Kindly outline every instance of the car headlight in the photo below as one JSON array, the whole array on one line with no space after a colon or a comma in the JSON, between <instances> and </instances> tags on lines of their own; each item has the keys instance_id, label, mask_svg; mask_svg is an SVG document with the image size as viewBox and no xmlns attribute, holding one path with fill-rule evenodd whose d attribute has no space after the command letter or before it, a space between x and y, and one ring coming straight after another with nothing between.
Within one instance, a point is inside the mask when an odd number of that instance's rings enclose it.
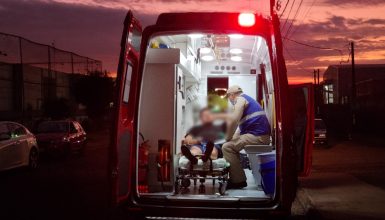
<instances>
[{"instance_id":1,"label":"car headlight","mask_svg":"<svg viewBox=\"0 0 385 220\"><path fill-rule=\"evenodd\" d=\"M69 142L69 137L65 136L64 138L63 136L63 140L62 138L63 142Z\"/></svg>"}]
</instances>

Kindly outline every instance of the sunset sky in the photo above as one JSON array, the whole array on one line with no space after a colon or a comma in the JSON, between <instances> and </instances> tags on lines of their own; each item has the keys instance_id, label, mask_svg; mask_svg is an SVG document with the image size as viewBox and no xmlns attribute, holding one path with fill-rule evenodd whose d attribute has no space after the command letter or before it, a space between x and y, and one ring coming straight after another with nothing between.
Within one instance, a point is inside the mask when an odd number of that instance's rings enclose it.
<instances>
[{"instance_id":1,"label":"sunset sky","mask_svg":"<svg viewBox=\"0 0 385 220\"><path fill-rule=\"evenodd\" d=\"M27 1L19 0L0 0L0 32L15 34L41 43L50 44L54 43L57 48L71 51L103 61L103 68L110 72L116 72L119 50L119 42L122 30L122 23L128 9L133 9L135 14L142 22L144 26L154 23L157 15L162 12L189 11L250 11L250 9L257 11L265 12L268 8L267 1L257 0L250 1L210 0L195 1L191 0L68 0L31 0ZM282 25L286 23L281 33L296 41L320 47L338 49L342 50L342 54L335 50L324 50L303 46L288 40L284 40L286 64L288 68L289 80L293 82L312 82L312 72L314 68L320 68L322 73L328 65L337 64L348 59L348 44L352 39L356 44L356 63L385 63L385 0L289 0L285 12L282 16ZM287 0L281 0L280 14L285 7Z\"/></svg>"}]
</instances>

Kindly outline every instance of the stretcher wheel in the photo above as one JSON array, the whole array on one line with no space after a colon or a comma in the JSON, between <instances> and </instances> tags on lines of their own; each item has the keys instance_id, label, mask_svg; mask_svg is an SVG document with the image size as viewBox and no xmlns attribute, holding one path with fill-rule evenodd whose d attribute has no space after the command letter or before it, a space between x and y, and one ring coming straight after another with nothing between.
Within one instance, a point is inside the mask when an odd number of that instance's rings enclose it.
<instances>
[{"instance_id":1,"label":"stretcher wheel","mask_svg":"<svg viewBox=\"0 0 385 220\"><path fill-rule=\"evenodd\" d=\"M186 188L190 186L191 184L191 183L190 179L182 179L181 181L181 185Z\"/></svg>"},{"instance_id":2,"label":"stretcher wheel","mask_svg":"<svg viewBox=\"0 0 385 220\"><path fill-rule=\"evenodd\" d=\"M199 192L200 194L204 194L205 192L205 186L204 185L200 185L199 188Z\"/></svg>"},{"instance_id":3,"label":"stretcher wheel","mask_svg":"<svg viewBox=\"0 0 385 220\"><path fill-rule=\"evenodd\" d=\"M219 188L218 188L220 195L225 195L226 187L227 186L226 182L224 183L220 182L219 184Z\"/></svg>"}]
</instances>

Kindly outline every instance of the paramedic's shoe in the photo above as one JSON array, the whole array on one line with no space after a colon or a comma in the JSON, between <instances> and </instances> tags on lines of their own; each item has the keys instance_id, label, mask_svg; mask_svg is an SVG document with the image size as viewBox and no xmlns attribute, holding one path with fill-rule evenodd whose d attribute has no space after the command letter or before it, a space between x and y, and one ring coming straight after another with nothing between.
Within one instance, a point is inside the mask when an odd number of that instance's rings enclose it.
<instances>
[{"instance_id":1,"label":"paramedic's shoe","mask_svg":"<svg viewBox=\"0 0 385 220\"><path fill-rule=\"evenodd\" d=\"M241 189L245 187L247 187L247 182L245 181L237 183L232 183L230 179L227 184L226 190L227 189Z\"/></svg>"},{"instance_id":2,"label":"paramedic's shoe","mask_svg":"<svg viewBox=\"0 0 385 220\"><path fill-rule=\"evenodd\" d=\"M205 162L211 157L211 153L212 153L214 147L214 143L212 142L208 142L206 145L206 149L203 156L202 157L202 161Z\"/></svg>"},{"instance_id":3,"label":"paramedic's shoe","mask_svg":"<svg viewBox=\"0 0 385 220\"><path fill-rule=\"evenodd\" d=\"M182 145L181 147L181 151L182 153L193 165L197 164L198 160L194 155L192 155L190 150L186 145Z\"/></svg>"}]
</instances>

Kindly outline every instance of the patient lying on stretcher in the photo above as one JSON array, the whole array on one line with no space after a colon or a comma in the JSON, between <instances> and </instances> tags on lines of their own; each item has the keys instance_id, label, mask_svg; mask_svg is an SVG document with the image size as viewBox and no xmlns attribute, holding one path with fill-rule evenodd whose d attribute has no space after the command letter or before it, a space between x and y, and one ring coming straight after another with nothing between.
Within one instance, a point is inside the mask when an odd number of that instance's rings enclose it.
<instances>
[{"instance_id":1,"label":"patient lying on stretcher","mask_svg":"<svg viewBox=\"0 0 385 220\"><path fill-rule=\"evenodd\" d=\"M181 150L182 154L193 164L197 164L198 160L196 157L198 155L202 155L201 159L204 163L209 159L215 160L216 159L222 157L221 146L215 143L216 140L223 138L224 133L226 128L225 123L218 125L214 125L214 119L211 112L208 108L204 108L200 111L199 115L201 123L200 125L195 126L188 131L185 137L182 141L182 145Z\"/></svg>"}]
</instances>

